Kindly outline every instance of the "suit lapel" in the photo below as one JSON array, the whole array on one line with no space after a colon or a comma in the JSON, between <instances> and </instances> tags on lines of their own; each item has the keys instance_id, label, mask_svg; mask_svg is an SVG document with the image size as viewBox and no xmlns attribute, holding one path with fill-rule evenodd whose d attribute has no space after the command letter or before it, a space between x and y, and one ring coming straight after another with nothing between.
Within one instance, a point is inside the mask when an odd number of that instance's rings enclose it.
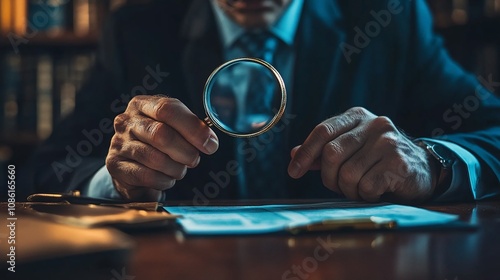
<instances>
[{"instance_id":1,"label":"suit lapel","mask_svg":"<svg viewBox=\"0 0 500 280\"><path fill-rule=\"evenodd\" d=\"M181 32L182 36L186 41L185 49L182 54L182 60L183 74L192 106L192 110L201 117L205 114L202 105L202 96L205 83L211 72L223 62L222 49L213 13L209 1L203 0L194 0L184 21Z\"/></svg>"},{"instance_id":2,"label":"suit lapel","mask_svg":"<svg viewBox=\"0 0 500 280\"><path fill-rule=\"evenodd\" d=\"M342 69L346 63L338 46L345 40L345 34L342 25L341 9L336 1L304 1L304 7L296 39L297 60L296 60L292 112L298 116L293 130L292 145L296 145L303 142L314 126L327 117L332 115L339 110L341 101L338 95L334 95L335 88L339 88L339 84L342 80ZM339 102L332 103L335 97Z\"/></svg>"}]
</instances>

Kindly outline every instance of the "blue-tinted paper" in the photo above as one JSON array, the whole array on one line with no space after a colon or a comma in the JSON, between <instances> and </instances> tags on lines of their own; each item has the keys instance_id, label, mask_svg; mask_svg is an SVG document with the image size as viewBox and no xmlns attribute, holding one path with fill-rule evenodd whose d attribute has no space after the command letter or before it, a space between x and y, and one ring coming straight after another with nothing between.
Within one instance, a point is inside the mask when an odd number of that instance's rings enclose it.
<instances>
[{"instance_id":1,"label":"blue-tinted paper","mask_svg":"<svg viewBox=\"0 0 500 280\"><path fill-rule=\"evenodd\" d=\"M163 208L172 214L183 216L178 220L187 234L216 235L239 234L253 234L277 232L285 230L290 227L305 225L322 221L339 219L379 217L393 220L397 222L399 228L405 228L438 225L458 220L458 216L431 211L414 207L389 204L371 204L352 202L329 202L325 203L282 205L245 206L167 206Z\"/></svg>"}]
</instances>

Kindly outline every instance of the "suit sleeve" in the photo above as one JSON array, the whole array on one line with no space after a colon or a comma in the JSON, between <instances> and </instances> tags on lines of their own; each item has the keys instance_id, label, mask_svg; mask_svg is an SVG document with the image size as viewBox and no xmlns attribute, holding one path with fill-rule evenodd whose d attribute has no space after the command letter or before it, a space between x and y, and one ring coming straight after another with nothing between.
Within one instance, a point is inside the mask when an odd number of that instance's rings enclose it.
<instances>
[{"instance_id":1,"label":"suit sleeve","mask_svg":"<svg viewBox=\"0 0 500 280\"><path fill-rule=\"evenodd\" d=\"M500 100L496 95L500 90L490 77L475 77L462 70L449 56L442 44L442 40L434 34L430 11L423 0L409 1L408 18L410 17L408 45L410 50L407 60L410 70L407 78L409 82L408 93L409 106L418 106L423 110L411 110L407 107L403 109L410 114L420 114L406 117L410 119L421 119L428 137L456 144L469 152L479 162L479 166L468 165L462 174L453 174L454 177L462 175L462 182L473 182L469 184L461 184L463 188L469 188L469 190L457 190L461 194L461 199L466 198L462 195L467 193L468 199L483 199L500 195Z\"/></svg>"}]
</instances>

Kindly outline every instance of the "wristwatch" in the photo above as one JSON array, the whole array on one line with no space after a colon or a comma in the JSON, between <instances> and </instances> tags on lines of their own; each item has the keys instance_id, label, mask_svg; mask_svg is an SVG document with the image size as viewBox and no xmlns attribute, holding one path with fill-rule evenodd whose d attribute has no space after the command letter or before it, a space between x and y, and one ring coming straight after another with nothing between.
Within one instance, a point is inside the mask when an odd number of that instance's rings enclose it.
<instances>
[{"instance_id":1,"label":"wristwatch","mask_svg":"<svg viewBox=\"0 0 500 280\"><path fill-rule=\"evenodd\" d=\"M451 153L448 149L444 147L440 144L431 143L427 142L429 141L421 140L422 145L421 146L425 148L428 152L430 154L438 161L443 169L451 169L452 166L455 160L454 159L453 153Z\"/></svg>"},{"instance_id":2,"label":"wristwatch","mask_svg":"<svg viewBox=\"0 0 500 280\"><path fill-rule=\"evenodd\" d=\"M455 161L455 155L449 149L438 143L432 143L428 141L424 140L418 140L417 145L424 148L438 163L439 170L437 172L438 176L435 183L436 189L435 193L438 194L442 193L445 189L442 188L450 184L450 177L453 165Z\"/></svg>"}]
</instances>

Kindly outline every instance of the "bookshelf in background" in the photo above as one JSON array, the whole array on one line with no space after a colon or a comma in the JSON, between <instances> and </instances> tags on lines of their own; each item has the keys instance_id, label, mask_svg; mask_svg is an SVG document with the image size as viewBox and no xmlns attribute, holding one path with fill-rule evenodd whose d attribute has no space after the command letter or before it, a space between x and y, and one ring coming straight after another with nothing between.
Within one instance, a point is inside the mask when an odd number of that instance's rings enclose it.
<instances>
[{"instance_id":1,"label":"bookshelf in background","mask_svg":"<svg viewBox=\"0 0 500 280\"><path fill-rule=\"evenodd\" d=\"M76 93L82 85L94 60L99 34L106 17L115 9L132 1L122 0L0 0L0 164L10 161L20 165L26 160L37 143L47 137L58 122L73 109Z\"/></svg>"}]
</instances>

